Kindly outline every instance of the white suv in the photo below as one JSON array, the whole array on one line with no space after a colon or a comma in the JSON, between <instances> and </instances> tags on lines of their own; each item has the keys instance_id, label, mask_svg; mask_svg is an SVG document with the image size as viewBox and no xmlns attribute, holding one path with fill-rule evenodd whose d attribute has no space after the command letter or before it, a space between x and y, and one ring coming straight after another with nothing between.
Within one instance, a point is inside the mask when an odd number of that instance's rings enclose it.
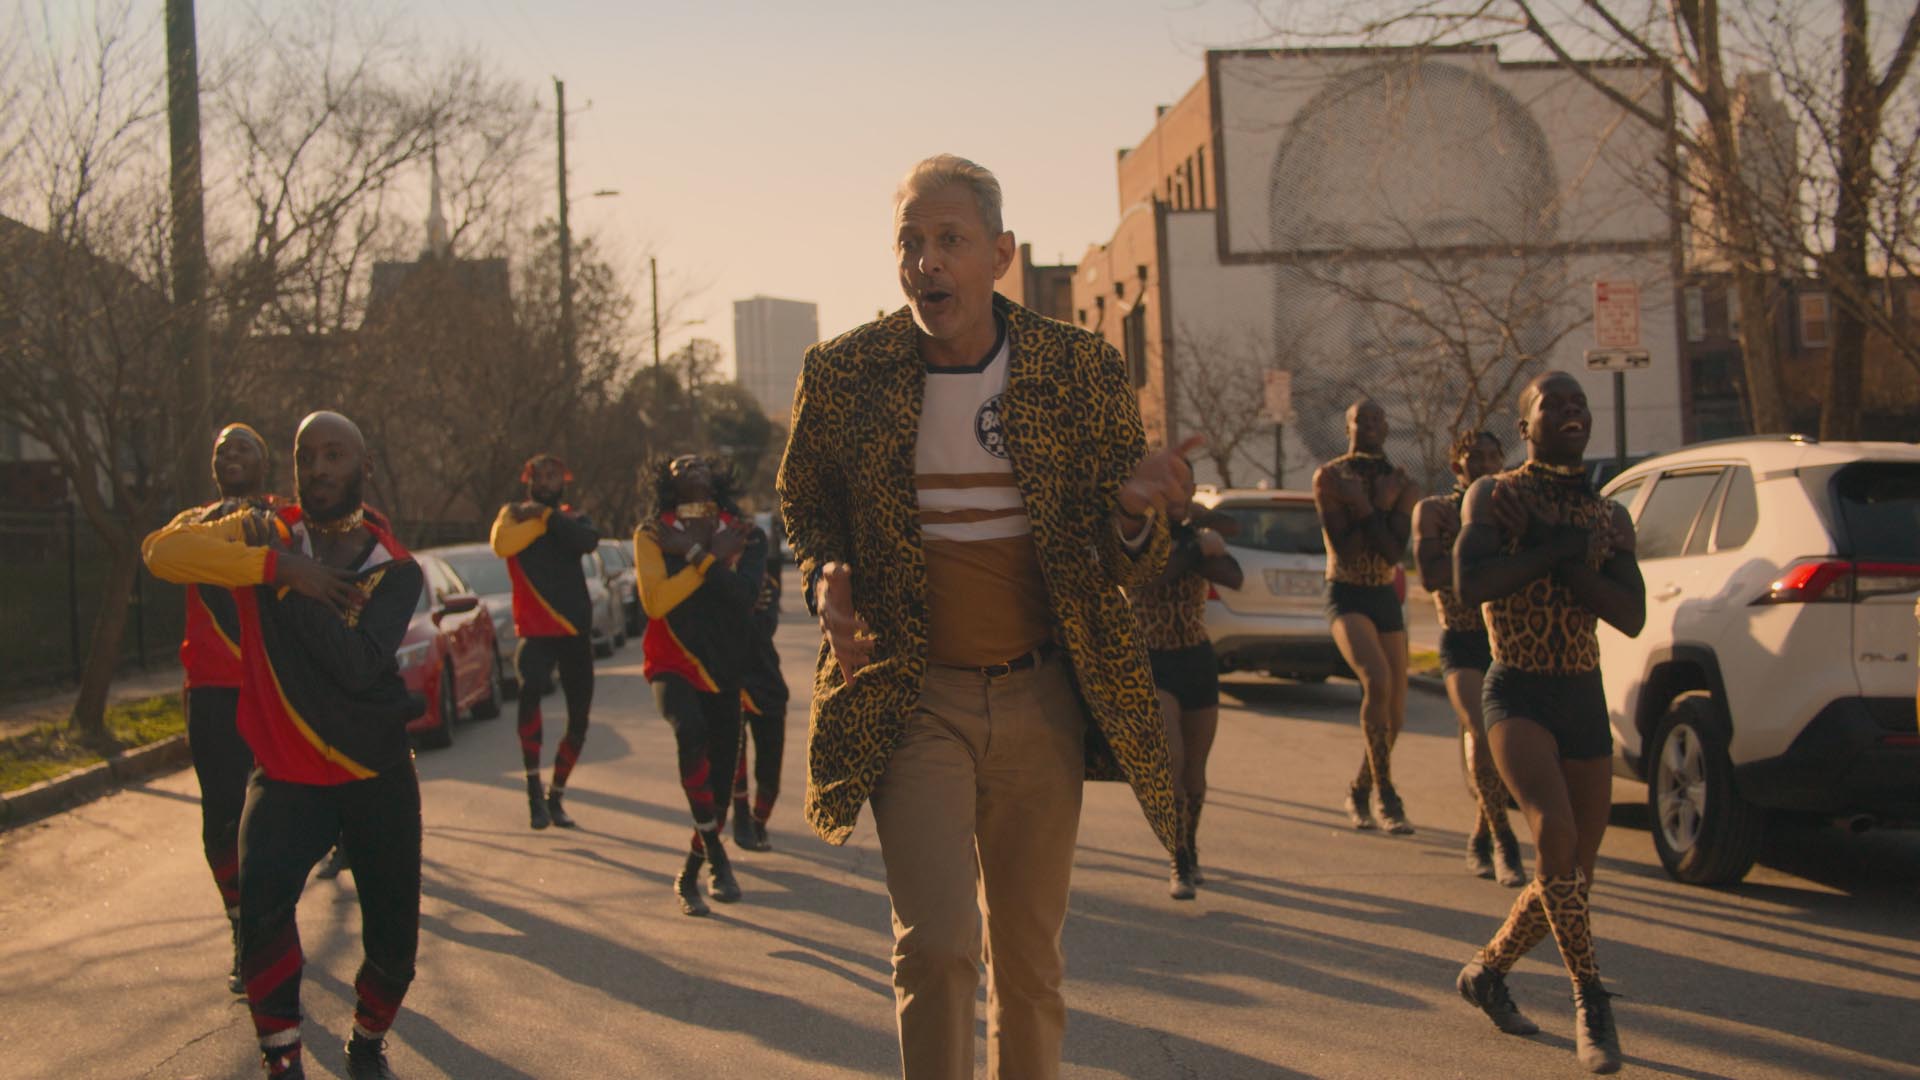
<instances>
[{"instance_id":1,"label":"white suv","mask_svg":"<svg viewBox=\"0 0 1920 1080\"><path fill-rule=\"evenodd\" d=\"M1226 542L1243 571L1242 589L1210 588L1205 622L1223 671L1250 670L1313 682L1349 673L1332 638L1324 607L1327 558L1317 513L1310 493L1267 489L1217 489L1204 485L1195 494L1193 504L1231 518L1239 528Z\"/></svg>"},{"instance_id":2,"label":"white suv","mask_svg":"<svg viewBox=\"0 0 1920 1080\"><path fill-rule=\"evenodd\" d=\"M1920 446L1891 443L1822 443L1798 436L1745 438L1701 444L1639 463L1608 483L1604 493L1627 506L1637 525L1639 558L1647 586L1647 620L1642 634L1632 640L1601 624L1602 667L1616 745L1616 773L1646 782L1656 850L1671 876L1697 885L1738 881L1757 857L1769 810L1848 819L1858 824L1920 822L1920 732L1915 729L1915 594L1920 591Z\"/></svg>"}]
</instances>

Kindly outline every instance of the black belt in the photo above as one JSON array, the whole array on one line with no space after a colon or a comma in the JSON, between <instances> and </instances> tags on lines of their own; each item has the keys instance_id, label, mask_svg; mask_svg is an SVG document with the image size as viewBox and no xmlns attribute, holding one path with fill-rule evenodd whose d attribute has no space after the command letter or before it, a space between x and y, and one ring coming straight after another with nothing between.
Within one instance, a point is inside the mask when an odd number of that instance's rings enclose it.
<instances>
[{"instance_id":1,"label":"black belt","mask_svg":"<svg viewBox=\"0 0 1920 1080\"><path fill-rule=\"evenodd\" d=\"M950 665L939 666L976 673L989 678L1001 677L1017 672L1030 669L1051 658L1058 652L1058 646L1048 641L1027 653L1002 663L979 667Z\"/></svg>"}]
</instances>

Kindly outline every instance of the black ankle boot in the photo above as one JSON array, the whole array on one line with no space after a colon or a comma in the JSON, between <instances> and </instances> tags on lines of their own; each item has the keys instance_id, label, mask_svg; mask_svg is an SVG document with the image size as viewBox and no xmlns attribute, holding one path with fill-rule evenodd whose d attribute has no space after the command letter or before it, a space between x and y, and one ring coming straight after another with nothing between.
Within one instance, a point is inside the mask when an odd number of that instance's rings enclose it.
<instances>
[{"instance_id":1,"label":"black ankle boot","mask_svg":"<svg viewBox=\"0 0 1920 1080\"><path fill-rule=\"evenodd\" d=\"M1513 1035L1532 1035L1539 1031L1538 1026L1518 1010L1506 986L1504 974L1486 967L1476 960L1462 968L1456 980L1456 988L1465 1000L1481 1009L1500 1031Z\"/></svg>"},{"instance_id":2,"label":"black ankle boot","mask_svg":"<svg viewBox=\"0 0 1920 1080\"><path fill-rule=\"evenodd\" d=\"M547 808L546 801L540 780L534 776L529 776L527 780L528 796L531 828L535 830L545 830L551 825L552 820Z\"/></svg>"},{"instance_id":3,"label":"black ankle boot","mask_svg":"<svg viewBox=\"0 0 1920 1080\"><path fill-rule=\"evenodd\" d=\"M346 1045L348 1080L399 1080L387 1061L383 1038L366 1038L354 1033Z\"/></svg>"},{"instance_id":4,"label":"black ankle boot","mask_svg":"<svg viewBox=\"0 0 1920 1080\"><path fill-rule=\"evenodd\" d=\"M705 860L703 855L698 852L689 852L682 870L674 880L674 890L683 914L696 917L707 916L710 912L710 908L700 893L699 872Z\"/></svg>"},{"instance_id":5,"label":"black ankle boot","mask_svg":"<svg viewBox=\"0 0 1920 1080\"><path fill-rule=\"evenodd\" d=\"M1493 862L1493 839L1490 833L1477 833L1470 836L1465 860L1468 870L1477 877L1490 879L1494 876L1495 870Z\"/></svg>"},{"instance_id":6,"label":"black ankle boot","mask_svg":"<svg viewBox=\"0 0 1920 1080\"><path fill-rule=\"evenodd\" d=\"M1576 1055L1581 1064L1592 1073L1615 1073L1621 1066L1621 1052L1618 1033L1610 1003L1612 994L1605 990L1597 976L1578 985L1573 994L1575 1013Z\"/></svg>"},{"instance_id":7,"label":"black ankle boot","mask_svg":"<svg viewBox=\"0 0 1920 1080\"><path fill-rule=\"evenodd\" d=\"M557 790L549 793L546 799L546 808L552 824L559 827L571 829L577 827L577 822L568 815L563 806L563 793Z\"/></svg>"},{"instance_id":8,"label":"black ankle boot","mask_svg":"<svg viewBox=\"0 0 1920 1080\"><path fill-rule=\"evenodd\" d=\"M747 810L747 799L733 799L733 845L744 851L758 851L759 847L753 841L753 811Z\"/></svg>"},{"instance_id":9,"label":"black ankle boot","mask_svg":"<svg viewBox=\"0 0 1920 1080\"><path fill-rule=\"evenodd\" d=\"M742 892L733 873L729 857L721 841L718 827L700 834L709 868L708 894L715 900L724 903L730 903L740 900Z\"/></svg>"},{"instance_id":10,"label":"black ankle boot","mask_svg":"<svg viewBox=\"0 0 1920 1080\"><path fill-rule=\"evenodd\" d=\"M1169 896L1176 900L1193 900L1196 894L1191 855L1185 848L1176 850L1173 856L1169 881Z\"/></svg>"},{"instance_id":11,"label":"black ankle boot","mask_svg":"<svg viewBox=\"0 0 1920 1080\"><path fill-rule=\"evenodd\" d=\"M1499 884L1509 887L1520 887L1526 884L1527 878L1523 865L1518 840L1513 832L1507 830L1496 838L1494 848L1494 876Z\"/></svg>"}]
</instances>

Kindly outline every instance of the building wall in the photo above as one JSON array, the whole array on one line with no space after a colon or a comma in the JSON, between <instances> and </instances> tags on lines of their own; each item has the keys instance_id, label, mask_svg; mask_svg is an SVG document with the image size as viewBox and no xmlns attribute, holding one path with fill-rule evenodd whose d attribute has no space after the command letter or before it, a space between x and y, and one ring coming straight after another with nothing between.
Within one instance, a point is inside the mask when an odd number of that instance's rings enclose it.
<instances>
[{"instance_id":1,"label":"building wall","mask_svg":"<svg viewBox=\"0 0 1920 1080\"><path fill-rule=\"evenodd\" d=\"M1214 206L1215 172L1212 104L1208 80L1202 77L1176 104L1160 111L1153 127L1137 146L1120 153L1117 168L1119 210L1155 198L1175 209L1204 208Z\"/></svg>"},{"instance_id":2,"label":"building wall","mask_svg":"<svg viewBox=\"0 0 1920 1080\"><path fill-rule=\"evenodd\" d=\"M1018 248L1018 254L1006 275L995 285L997 291L1032 311L1060 321L1073 322L1072 289L1076 267L1072 264L1056 265L1034 265L1030 245L1022 242Z\"/></svg>"},{"instance_id":3,"label":"building wall","mask_svg":"<svg viewBox=\"0 0 1920 1080\"><path fill-rule=\"evenodd\" d=\"M817 306L813 303L758 296L734 302L734 326L737 381L753 395L769 418L783 424L788 420L806 349L819 340Z\"/></svg>"},{"instance_id":4,"label":"building wall","mask_svg":"<svg viewBox=\"0 0 1920 1080\"><path fill-rule=\"evenodd\" d=\"M1129 366L1129 376L1140 395L1140 410L1149 446L1165 443L1170 427L1164 363L1167 304L1162 285L1160 245L1164 206L1156 202L1135 203L1124 213L1113 237L1105 244L1090 248L1078 262L1072 284L1072 322L1107 339ZM1137 331L1129 342L1129 317Z\"/></svg>"}]
</instances>

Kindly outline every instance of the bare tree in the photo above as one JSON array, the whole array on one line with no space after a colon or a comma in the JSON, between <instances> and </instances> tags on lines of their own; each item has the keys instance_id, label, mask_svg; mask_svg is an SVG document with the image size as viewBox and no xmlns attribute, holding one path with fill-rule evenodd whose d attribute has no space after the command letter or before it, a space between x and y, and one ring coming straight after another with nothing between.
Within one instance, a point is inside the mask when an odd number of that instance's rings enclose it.
<instances>
[{"instance_id":1,"label":"bare tree","mask_svg":"<svg viewBox=\"0 0 1920 1080\"><path fill-rule=\"evenodd\" d=\"M1631 120L1671 133L1675 151L1645 183L1662 188L1675 184L1710 213L1694 218L1699 240L1725 260L1741 315L1742 347L1751 423L1755 431L1785 431L1790 423L1784 375L1774 336L1782 293L1774 283L1808 255L1833 287L1839 308L1822 428L1843 433L1858 413L1865 326L1886 334L1899 354L1920 367L1920 346L1871 283L1874 263L1912 273L1915 130L1909 75L1920 44L1920 4L1901 5L1894 34L1875 37L1866 0L1836 0L1829 11L1781 1L1725 6L1717 0L1654 0L1632 5L1609 0L1487 0L1459 5L1446 0L1369 0L1328 22L1261 3L1274 33L1286 40L1350 40L1430 45L1528 43L1593 85ZM1780 150L1742 123L1739 65L1778 72L1798 106L1800 127L1823 152L1803 158L1814 204L1810 220L1802 221L1796 190L1783 199L1771 189ZM1576 50L1590 60L1628 60L1654 66L1680 95L1678 123L1608 83L1594 64L1574 60Z\"/></svg>"},{"instance_id":2,"label":"bare tree","mask_svg":"<svg viewBox=\"0 0 1920 1080\"><path fill-rule=\"evenodd\" d=\"M1231 336L1182 323L1174 337L1173 361L1168 381L1173 428L1184 434L1202 434L1207 438L1201 453L1208 459L1222 486L1233 487L1236 468L1243 468L1271 480L1275 472L1272 456L1253 454L1250 444L1264 445L1258 437L1271 433L1273 424L1265 411L1265 372L1291 368L1291 358L1273 354L1259 335Z\"/></svg>"}]
</instances>

